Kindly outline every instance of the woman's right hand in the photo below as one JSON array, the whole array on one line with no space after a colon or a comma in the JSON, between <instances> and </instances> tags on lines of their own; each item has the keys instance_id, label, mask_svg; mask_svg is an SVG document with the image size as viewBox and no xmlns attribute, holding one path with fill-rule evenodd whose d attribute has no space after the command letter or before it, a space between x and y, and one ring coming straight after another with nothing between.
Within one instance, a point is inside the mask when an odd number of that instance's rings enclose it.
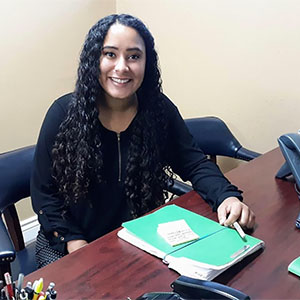
<instances>
[{"instance_id":1,"label":"woman's right hand","mask_svg":"<svg viewBox=\"0 0 300 300\"><path fill-rule=\"evenodd\" d=\"M82 247L86 246L88 243L84 240L72 240L68 242L67 243L67 249L68 253L71 253L77 250Z\"/></svg>"}]
</instances>

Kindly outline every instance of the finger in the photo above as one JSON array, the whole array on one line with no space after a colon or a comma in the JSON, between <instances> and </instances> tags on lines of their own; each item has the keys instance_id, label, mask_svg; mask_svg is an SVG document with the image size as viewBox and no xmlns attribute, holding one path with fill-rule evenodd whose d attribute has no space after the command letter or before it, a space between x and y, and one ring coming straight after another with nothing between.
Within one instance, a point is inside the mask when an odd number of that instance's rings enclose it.
<instances>
[{"instance_id":1,"label":"finger","mask_svg":"<svg viewBox=\"0 0 300 300\"><path fill-rule=\"evenodd\" d=\"M224 226L229 226L233 224L233 223L239 219L240 213L238 211L232 210L231 209L230 213L224 223Z\"/></svg>"},{"instance_id":2,"label":"finger","mask_svg":"<svg viewBox=\"0 0 300 300\"><path fill-rule=\"evenodd\" d=\"M234 222L238 220L241 214L242 210L242 203L240 202L235 202L237 203L232 203L234 204L230 206L229 209L227 218L224 223L224 226L229 226L233 224Z\"/></svg>"},{"instance_id":3,"label":"finger","mask_svg":"<svg viewBox=\"0 0 300 300\"><path fill-rule=\"evenodd\" d=\"M222 225L224 225L225 220L226 222L228 211L227 213L227 208L229 208L225 205L223 205L221 204L218 209L217 211L219 223Z\"/></svg>"},{"instance_id":4,"label":"finger","mask_svg":"<svg viewBox=\"0 0 300 300\"><path fill-rule=\"evenodd\" d=\"M255 223L255 216L253 212L250 208L245 205L243 205L243 207L239 221L240 225L246 228L250 229L254 227Z\"/></svg>"},{"instance_id":5,"label":"finger","mask_svg":"<svg viewBox=\"0 0 300 300\"><path fill-rule=\"evenodd\" d=\"M250 229L254 228L255 224L255 215L250 209L250 216L249 214L248 224L245 226Z\"/></svg>"},{"instance_id":6,"label":"finger","mask_svg":"<svg viewBox=\"0 0 300 300\"><path fill-rule=\"evenodd\" d=\"M245 205L243 205L242 208L241 213L239 219L239 224L243 227L248 227L249 223L249 220L251 216L250 211L250 209Z\"/></svg>"}]
</instances>

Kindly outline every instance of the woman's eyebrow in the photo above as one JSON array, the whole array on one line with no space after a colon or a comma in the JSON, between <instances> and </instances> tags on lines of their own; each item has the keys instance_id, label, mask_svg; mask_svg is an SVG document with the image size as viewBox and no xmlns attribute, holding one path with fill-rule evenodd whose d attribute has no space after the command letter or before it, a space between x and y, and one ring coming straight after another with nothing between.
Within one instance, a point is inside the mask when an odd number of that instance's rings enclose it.
<instances>
[{"instance_id":1,"label":"woman's eyebrow","mask_svg":"<svg viewBox=\"0 0 300 300\"><path fill-rule=\"evenodd\" d=\"M129 51L133 51L144 52L138 47L131 47L133 48L128 48L125 50Z\"/></svg>"},{"instance_id":2,"label":"woman's eyebrow","mask_svg":"<svg viewBox=\"0 0 300 300\"><path fill-rule=\"evenodd\" d=\"M118 50L118 48L113 46L104 46L103 45L102 50L107 49L113 49Z\"/></svg>"},{"instance_id":3,"label":"woman's eyebrow","mask_svg":"<svg viewBox=\"0 0 300 300\"><path fill-rule=\"evenodd\" d=\"M126 51L137 51L142 53L143 51L138 47L130 47L132 48L127 48ZM108 46L104 46L103 45L102 50L108 49L112 49L117 50L120 48L113 46L112 46L106 45Z\"/></svg>"}]
</instances>

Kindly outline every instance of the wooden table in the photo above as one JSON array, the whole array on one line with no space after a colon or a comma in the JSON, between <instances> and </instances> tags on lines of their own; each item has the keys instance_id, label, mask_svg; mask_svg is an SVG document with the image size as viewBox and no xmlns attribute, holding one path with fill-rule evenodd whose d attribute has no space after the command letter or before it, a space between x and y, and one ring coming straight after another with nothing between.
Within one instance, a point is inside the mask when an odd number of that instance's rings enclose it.
<instances>
[{"instance_id":1,"label":"wooden table","mask_svg":"<svg viewBox=\"0 0 300 300\"><path fill-rule=\"evenodd\" d=\"M283 161L280 151L276 149L246 164L242 165L226 174L231 181L244 191L244 201L256 212L257 227L253 235L265 241L266 247L262 253L253 255L220 275L215 281L229 285L246 293L253 299L300 299L300 279L287 271L288 264L295 258L300 256L300 231L295 228L295 220L299 212L299 201L293 187L293 183L273 178ZM25 281L31 281L43 277L46 285L51 281L55 281L59 299L124 299L131 296L132 300L146 292L155 291L171 291L170 285L179 275L171 270L158 259L127 243L118 238L115 230L81 249L40 270L26 276ZM171 202L216 220L216 214L212 212L208 205L193 191Z\"/></svg>"}]
</instances>

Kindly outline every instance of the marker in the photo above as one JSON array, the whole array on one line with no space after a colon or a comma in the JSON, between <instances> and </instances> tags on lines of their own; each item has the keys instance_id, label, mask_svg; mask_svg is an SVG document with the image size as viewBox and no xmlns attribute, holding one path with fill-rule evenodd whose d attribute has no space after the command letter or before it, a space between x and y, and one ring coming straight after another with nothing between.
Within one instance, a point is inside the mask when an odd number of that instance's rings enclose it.
<instances>
[{"instance_id":1,"label":"marker","mask_svg":"<svg viewBox=\"0 0 300 300\"><path fill-rule=\"evenodd\" d=\"M43 278L40 278L36 284L35 285L34 293L33 296L33 300L37 300L39 295L43 288Z\"/></svg>"},{"instance_id":2,"label":"marker","mask_svg":"<svg viewBox=\"0 0 300 300\"><path fill-rule=\"evenodd\" d=\"M238 222L237 221L233 223L233 225L236 230L242 239L245 239L245 234Z\"/></svg>"},{"instance_id":3,"label":"marker","mask_svg":"<svg viewBox=\"0 0 300 300\"><path fill-rule=\"evenodd\" d=\"M8 294L9 298L13 298L14 296L14 294L12 284L11 278L9 273L7 271L4 275L4 278L6 283L6 287Z\"/></svg>"}]
</instances>

